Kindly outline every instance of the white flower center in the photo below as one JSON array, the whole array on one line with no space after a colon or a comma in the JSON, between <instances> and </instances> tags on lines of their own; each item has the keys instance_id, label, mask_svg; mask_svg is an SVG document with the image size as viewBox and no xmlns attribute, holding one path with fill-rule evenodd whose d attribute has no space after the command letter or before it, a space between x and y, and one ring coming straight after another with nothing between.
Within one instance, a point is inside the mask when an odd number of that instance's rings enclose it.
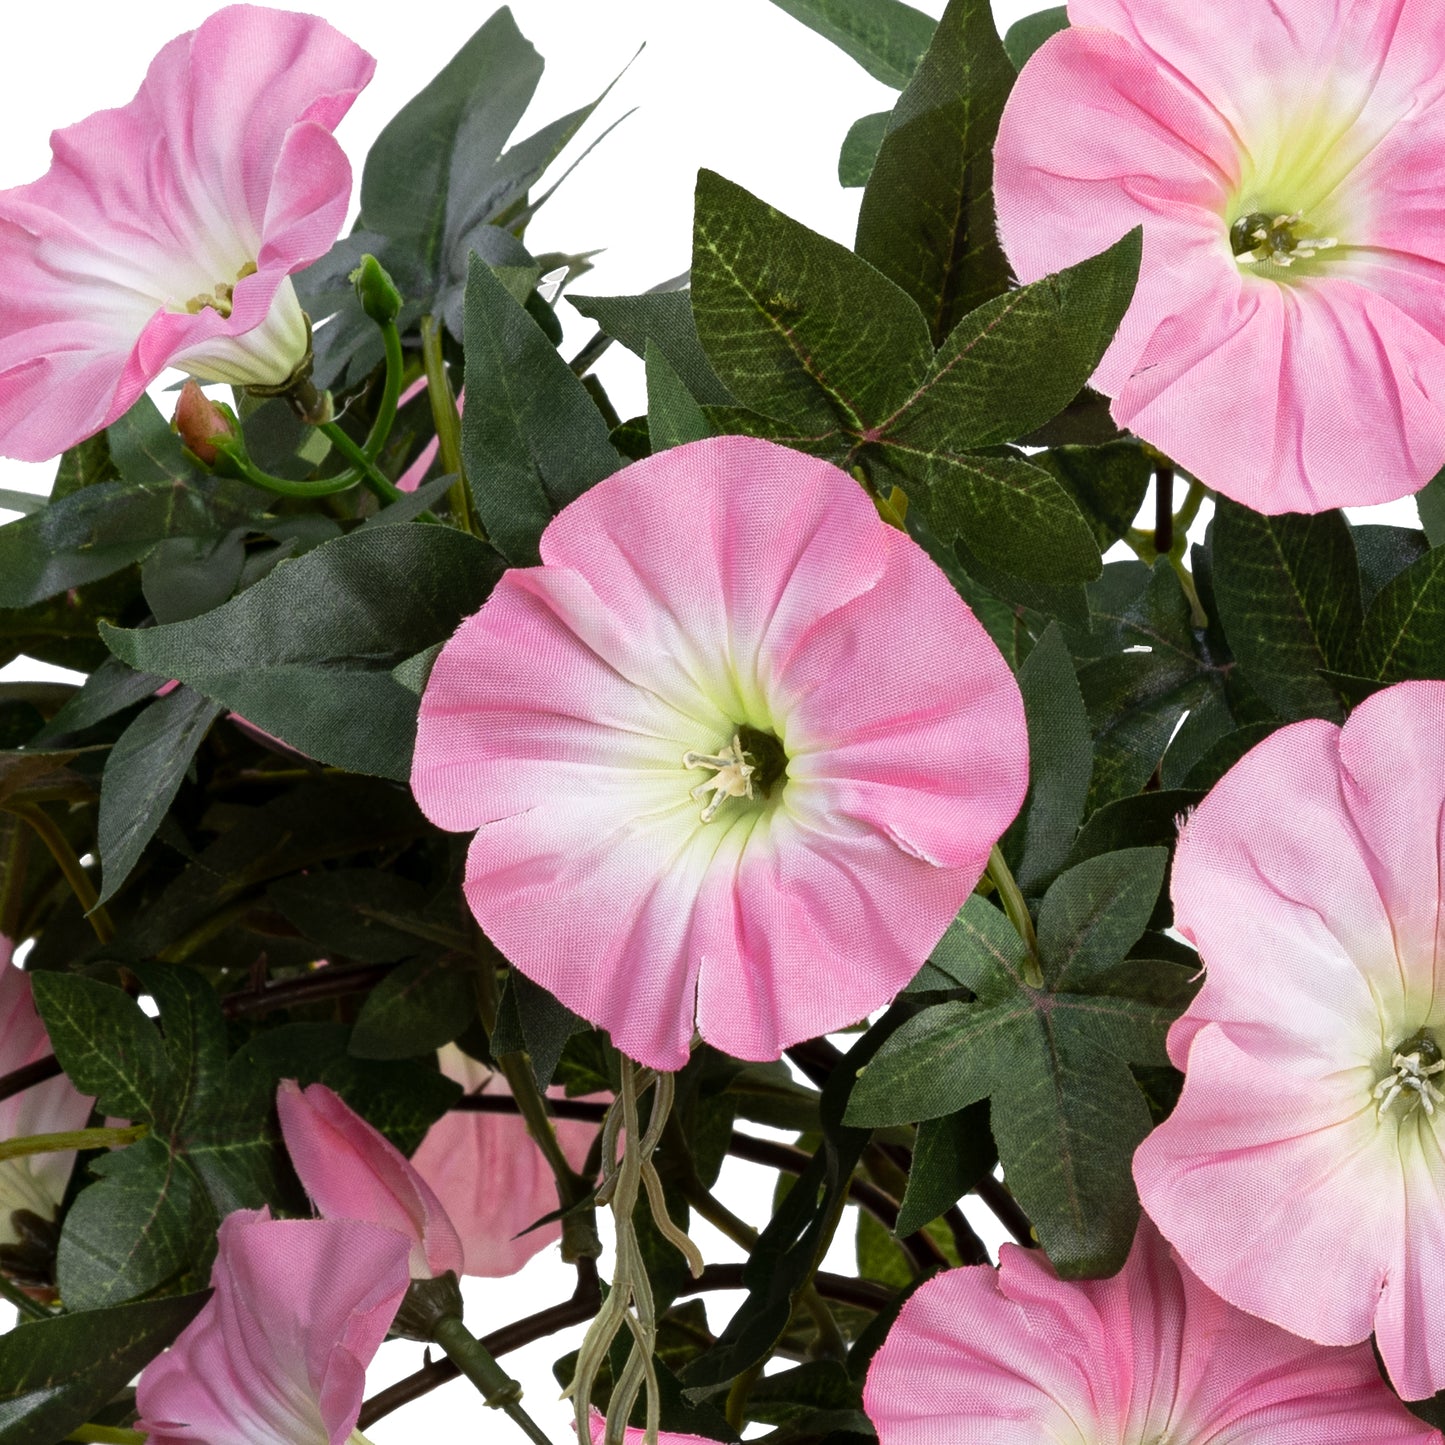
<instances>
[{"instance_id":1,"label":"white flower center","mask_svg":"<svg viewBox=\"0 0 1445 1445\"><path fill-rule=\"evenodd\" d=\"M1380 1101L1379 1110L1381 1116L1399 1101L1401 1115L1407 1115L1417 1107L1422 1107L1428 1116L1433 1116L1436 1104L1445 1103L1445 1095L1432 1080L1445 1070L1445 1058L1440 1057L1438 1048L1411 1040L1392 1053L1390 1070L1376 1083L1372 1096Z\"/></svg>"},{"instance_id":2,"label":"white flower center","mask_svg":"<svg viewBox=\"0 0 1445 1445\"><path fill-rule=\"evenodd\" d=\"M752 799L754 795L752 778L758 767L748 761L742 747L740 735L735 733L730 745L717 755L708 755L690 751L683 754L683 766L689 769L711 769L715 774L692 789L690 796L700 799L712 793L700 815L704 824L712 821L724 801L730 797Z\"/></svg>"}]
</instances>

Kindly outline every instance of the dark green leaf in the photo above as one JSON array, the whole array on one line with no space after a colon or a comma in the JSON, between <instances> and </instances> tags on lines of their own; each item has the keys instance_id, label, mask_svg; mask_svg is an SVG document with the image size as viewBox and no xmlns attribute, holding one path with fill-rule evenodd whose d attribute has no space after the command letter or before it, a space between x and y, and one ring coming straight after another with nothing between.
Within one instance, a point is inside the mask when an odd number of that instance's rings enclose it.
<instances>
[{"instance_id":1,"label":"dark green leaf","mask_svg":"<svg viewBox=\"0 0 1445 1445\"><path fill-rule=\"evenodd\" d=\"M126 880L169 809L195 753L222 708L189 688L181 687L152 703L131 722L108 755L103 775L97 831L103 881L99 902L108 901Z\"/></svg>"},{"instance_id":2,"label":"dark green leaf","mask_svg":"<svg viewBox=\"0 0 1445 1445\"><path fill-rule=\"evenodd\" d=\"M692 269L693 311L701 343L717 375L740 402L787 424L824 429L839 425L861 432L905 403L933 353L924 319L907 295L850 250L806 228L714 172L703 169L698 176Z\"/></svg>"},{"instance_id":3,"label":"dark green leaf","mask_svg":"<svg viewBox=\"0 0 1445 1445\"><path fill-rule=\"evenodd\" d=\"M422 915L426 894L417 884L380 869L358 868L309 872L281 879L268 889L267 899L298 929L325 951L361 961L389 962L420 952L429 933L416 931L428 927ZM413 929L403 926L411 919Z\"/></svg>"},{"instance_id":4,"label":"dark green leaf","mask_svg":"<svg viewBox=\"0 0 1445 1445\"><path fill-rule=\"evenodd\" d=\"M0 608L23 608L111 574L146 557L162 539L177 537L219 539L235 529L262 526L267 496L239 482L207 476L190 461L149 398L145 396L107 433L120 480L99 482L69 493L34 515L0 527Z\"/></svg>"},{"instance_id":5,"label":"dark green leaf","mask_svg":"<svg viewBox=\"0 0 1445 1445\"><path fill-rule=\"evenodd\" d=\"M1416 496L1417 511L1431 548L1445 545L1445 470L1441 471Z\"/></svg>"},{"instance_id":6,"label":"dark green leaf","mask_svg":"<svg viewBox=\"0 0 1445 1445\"><path fill-rule=\"evenodd\" d=\"M137 672L109 655L54 715L44 729L32 739L32 746L46 746L51 742L74 736L152 696L167 679L151 674Z\"/></svg>"},{"instance_id":7,"label":"dark green leaf","mask_svg":"<svg viewBox=\"0 0 1445 1445\"><path fill-rule=\"evenodd\" d=\"M66 451L60 458L55 481L50 494L50 501L57 500L85 487L116 479L118 474L113 463L107 432L99 432Z\"/></svg>"},{"instance_id":8,"label":"dark green leaf","mask_svg":"<svg viewBox=\"0 0 1445 1445\"><path fill-rule=\"evenodd\" d=\"M1008 289L1010 271L996 236L992 195L992 150L1000 117L1015 75L997 35L988 0L951 0L917 69L893 111L862 200L855 250L913 298L927 318L934 345L941 345L964 315Z\"/></svg>"},{"instance_id":9,"label":"dark green leaf","mask_svg":"<svg viewBox=\"0 0 1445 1445\"><path fill-rule=\"evenodd\" d=\"M1052 473L1091 523L1100 548L1104 549L1127 534L1144 501L1153 473L1153 462L1145 451L1133 442L1113 442L1097 446L1059 446L1031 457L1032 463Z\"/></svg>"},{"instance_id":10,"label":"dark green leaf","mask_svg":"<svg viewBox=\"0 0 1445 1445\"><path fill-rule=\"evenodd\" d=\"M1093 767L1093 751L1088 718L1068 650L1057 625L1049 625L1017 675L1028 722L1030 769L1029 791L1025 806L1002 843L1020 887L1029 895L1041 891L1064 864L1082 819Z\"/></svg>"},{"instance_id":11,"label":"dark green leaf","mask_svg":"<svg viewBox=\"0 0 1445 1445\"><path fill-rule=\"evenodd\" d=\"M901 443L949 452L986 447L1014 440L1042 425L1071 402L1096 368L1132 298L1141 256L1141 233L1138 228L1095 257L985 302L962 318L943 342L923 383L888 432Z\"/></svg>"},{"instance_id":12,"label":"dark green leaf","mask_svg":"<svg viewBox=\"0 0 1445 1445\"><path fill-rule=\"evenodd\" d=\"M96 1309L134 1299L184 1274L204 1251L213 1234L217 1220L206 1195L183 1158L171 1151L163 1141L153 1136L127 1147L98 1157L90 1164L99 1181L83 1188L66 1214L60 1240L57 1265L59 1288L69 1308Z\"/></svg>"},{"instance_id":13,"label":"dark green leaf","mask_svg":"<svg viewBox=\"0 0 1445 1445\"><path fill-rule=\"evenodd\" d=\"M946 1211L991 1172L997 1161L997 1152L989 1126L988 1103L980 1101L953 1114L925 1121L919 1125L906 1189L895 1232L903 1237L923 1227Z\"/></svg>"},{"instance_id":14,"label":"dark green leaf","mask_svg":"<svg viewBox=\"0 0 1445 1445\"><path fill-rule=\"evenodd\" d=\"M1336 691L1318 675L1321 669L1343 669L1361 628L1362 612L1355 549L1348 524L1338 511L1309 516L1288 514L1267 517L1221 497L1212 523L1213 583L1218 612L1234 657L1256 691L1285 721L1315 716L1342 722L1344 711Z\"/></svg>"},{"instance_id":15,"label":"dark green leaf","mask_svg":"<svg viewBox=\"0 0 1445 1445\"><path fill-rule=\"evenodd\" d=\"M77 757L76 751L35 751L26 750L0 753L0 804L13 800L31 786L39 783L72 782L78 781L77 776L66 766Z\"/></svg>"},{"instance_id":16,"label":"dark green leaf","mask_svg":"<svg viewBox=\"0 0 1445 1445\"><path fill-rule=\"evenodd\" d=\"M1375 524L1355 524L1351 529L1360 571L1360 585L1364 607L1368 610L1381 589L1428 551L1431 545L1424 533L1417 529Z\"/></svg>"},{"instance_id":17,"label":"dark green leaf","mask_svg":"<svg viewBox=\"0 0 1445 1445\"><path fill-rule=\"evenodd\" d=\"M23 609L0 609L0 667L22 654L42 662L79 671L92 671L108 658L96 632L100 619L114 621L143 616L144 603L140 591L138 570L127 565L119 572L101 580L70 589ZM4 529L0 529L0 552L4 551Z\"/></svg>"},{"instance_id":18,"label":"dark green leaf","mask_svg":"<svg viewBox=\"0 0 1445 1445\"><path fill-rule=\"evenodd\" d=\"M1184 790L1207 791L1247 752L1277 728L1277 723L1252 723L1227 734L1211 745L1179 781L1178 786Z\"/></svg>"},{"instance_id":19,"label":"dark green leaf","mask_svg":"<svg viewBox=\"0 0 1445 1445\"><path fill-rule=\"evenodd\" d=\"M781 9L834 43L876 79L898 90L907 84L931 40L935 22L926 15L897 0L773 0Z\"/></svg>"},{"instance_id":20,"label":"dark green leaf","mask_svg":"<svg viewBox=\"0 0 1445 1445\"><path fill-rule=\"evenodd\" d=\"M892 1289L901 1289L910 1285L915 1276L907 1253L889 1231L870 1214L859 1210L855 1236L855 1254L858 1276L878 1282Z\"/></svg>"},{"instance_id":21,"label":"dark green leaf","mask_svg":"<svg viewBox=\"0 0 1445 1445\"><path fill-rule=\"evenodd\" d=\"M399 1059L429 1054L453 1040L469 1025L476 1011L476 993L473 973L445 960L417 958L395 967L368 995L352 1033L349 1052L361 1059Z\"/></svg>"},{"instance_id":22,"label":"dark green leaf","mask_svg":"<svg viewBox=\"0 0 1445 1445\"><path fill-rule=\"evenodd\" d=\"M583 386L525 310L509 294L484 261L473 258L469 274L466 309L466 382L469 400L463 419L463 457L477 510L495 545L516 566L536 563L539 536L555 512L624 463L609 441L607 424Z\"/></svg>"},{"instance_id":23,"label":"dark green leaf","mask_svg":"<svg viewBox=\"0 0 1445 1445\"><path fill-rule=\"evenodd\" d=\"M648 428L651 451L656 452L711 436L707 418L659 347L649 341L645 359L648 396Z\"/></svg>"},{"instance_id":24,"label":"dark green leaf","mask_svg":"<svg viewBox=\"0 0 1445 1445\"><path fill-rule=\"evenodd\" d=\"M238 528L219 536L164 538L144 561L141 574L144 595L157 621L163 623L186 620L223 604L230 598L239 583L246 558L244 542L246 528Z\"/></svg>"},{"instance_id":25,"label":"dark green leaf","mask_svg":"<svg viewBox=\"0 0 1445 1445\"><path fill-rule=\"evenodd\" d=\"M134 1002L122 989L83 976L43 970L32 974L33 996L52 1046L71 1082L83 1093L97 1096L101 1112L125 1119L165 1127L175 1102L168 1089L170 1071L159 1033Z\"/></svg>"},{"instance_id":26,"label":"dark green leaf","mask_svg":"<svg viewBox=\"0 0 1445 1445\"><path fill-rule=\"evenodd\" d=\"M841 148L838 164L838 177L840 185L848 189L865 186L871 173L888 126L890 112L884 111L861 117L850 128Z\"/></svg>"},{"instance_id":27,"label":"dark green leaf","mask_svg":"<svg viewBox=\"0 0 1445 1445\"><path fill-rule=\"evenodd\" d=\"M27 1324L0 1337L0 1438L8 1445L52 1445L82 1423L87 1422L137 1375L195 1317L207 1296L194 1294L92 1311L81 1311Z\"/></svg>"},{"instance_id":28,"label":"dark green leaf","mask_svg":"<svg viewBox=\"0 0 1445 1445\"><path fill-rule=\"evenodd\" d=\"M1092 815L1079 835L1069 859L1071 865L1133 847L1174 847L1180 822L1201 799L1203 793L1183 789L1152 791L1125 798L1100 808Z\"/></svg>"},{"instance_id":29,"label":"dark green leaf","mask_svg":"<svg viewBox=\"0 0 1445 1445\"><path fill-rule=\"evenodd\" d=\"M1027 957L1027 948L1019 934L1000 909L978 894L972 894L935 947L928 962L909 988L909 992L956 988L960 985L982 996L998 978L1022 974Z\"/></svg>"},{"instance_id":30,"label":"dark green leaf","mask_svg":"<svg viewBox=\"0 0 1445 1445\"><path fill-rule=\"evenodd\" d=\"M496 1030L491 1041L493 1054L524 1053L529 1057L539 1086L545 1088L551 1083L568 1039L587 1028L586 1022L570 1011L546 990L515 970L509 973L499 1006Z\"/></svg>"},{"instance_id":31,"label":"dark green leaf","mask_svg":"<svg viewBox=\"0 0 1445 1445\"><path fill-rule=\"evenodd\" d=\"M502 570L495 553L465 534L439 526L414 525L355 532L285 563L223 607L191 621L138 631L105 628L105 642L119 658L137 668L180 680L320 762L404 780L408 776L416 721L416 697L391 677L392 668L426 646L450 636L460 619L479 608Z\"/></svg>"},{"instance_id":32,"label":"dark green leaf","mask_svg":"<svg viewBox=\"0 0 1445 1445\"><path fill-rule=\"evenodd\" d=\"M1092 858L1073 867L1056 879L1040 905L1037 922L1040 959L1049 988L1061 992L1089 991L1099 973L1122 960L1145 931L1160 892L1169 856L1165 847L1130 848Z\"/></svg>"},{"instance_id":33,"label":"dark green leaf","mask_svg":"<svg viewBox=\"0 0 1445 1445\"><path fill-rule=\"evenodd\" d=\"M1067 28L1069 24L1067 6L1057 6L1025 16L1010 26L1003 43L1009 58L1016 70L1021 70L1033 53L1051 36Z\"/></svg>"},{"instance_id":34,"label":"dark green leaf","mask_svg":"<svg viewBox=\"0 0 1445 1445\"><path fill-rule=\"evenodd\" d=\"M628 297L567 296L569 303L584 316L595 321L605 333L642 358L649 343L655 343L680 376L691 395L704 405L729 405L734 399L713 371L699 341L689 291L672 287Z\"/></svg>"},{"instance_id":35,"label":"dark green leaf","mask_svg":"<svg viewBox=\"0 0 1445 1445\"><path fill-rule=\"evenodd\" d=\"M1409 678L1445 678L1445 549L1436 548L1407 568L1380 591L1365 618L1352 666L1340 670L1389 683Z\"/></svg>"}]
</instances>

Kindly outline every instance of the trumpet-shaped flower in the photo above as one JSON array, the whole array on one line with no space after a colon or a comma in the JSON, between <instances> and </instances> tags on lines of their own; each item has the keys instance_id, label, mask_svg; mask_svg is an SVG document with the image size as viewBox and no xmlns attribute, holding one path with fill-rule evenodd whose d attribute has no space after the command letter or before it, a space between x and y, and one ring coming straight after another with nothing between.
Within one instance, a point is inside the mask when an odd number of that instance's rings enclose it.
<instances>
[{"instance_id":1,"label":"trumpet-shaped flower","mask_svg":"<svg viewBox=\"0 0 1445 1445\"><path fill-rule=\"evenodd\" d=\"M222 1221L211 1279L213 1296L171 1347L144 1369L137 1390L140 1425L152 1445L345 1445L355 1429L362 1402L366 1367L381 1344L409 1284L406 1240L396 1231L353 1220L272 1220L264 1210L235 1212Z\"/></svg>"},{"instance_id":2,"label":"trumpet-shaped flower","mask_svg":"<svg viewBox=\"0 0 1445 1445\"><path fill-rule=\"evenodd\" d=\"M517 1272L526 1262L562 1235L560 1221L532 1228L536 1221L557 1210L558 1198L553 1174L519 1115L451 1111L434 1123L412 1157L412 1164L441 1202L461 1239L467 1275L501 1277ZM471 1093L508 1094L506 1080L462 1052L453 1044L440 1050L441 1071ZM559 1119L554 1126L563 1153L574 1170L581 1171L597 1131L596 1124Z\"/></svg>"},{"instance_id":3,"label":"trumpet-shaped flower","mask_svg":"<svg viewBox=\"0 0 1445 1445\"><path fill-rule=\"evenodd\" d=\"M952 1270L928 1280L910 1297L869 1369L863 1402L883 1445L1226 1445L1274 1445L1301 1440L1316 1445L1380 1445L1393 1441L1440 1445L1441 1435L1408 1412L1381 1379L1368 1345L1328 1348L1298 1338L1226 1304L1201 1285L1144 1218L1123 1271L1111 1279L1061 1282L1039 1252L1004 1244L998 1271L986 1265Z\"/></svg>"},{"instance_id":4,"label":"trumpet-shaped flower","mask_svg":"<svg viewBox=\"0 0 1445 1445\"><path fill-rule=\"evenodd\" d=\"M1000 234L1013 268L1024 282L1089 256L1142 222L1143 264L1133 302L1094 379L1119 423L1158 447L1210 486L1262 512L1315 512L1342 505L1379 503L1419 490L1445 462L1445 228L1439 199L1445 179L1445 20L1436 0L1221 0L1205 5L1168 0L1069 0L1070 28L1046 41L1021 72L999 127L994 176Z\"/></svg>"},{"instance_id":5,"label":"trumpet-shaped flower","mask_svg":"<svg viewBox=\"0 0 1445 1445\"><path fill-rule=\"evenodd\" d=\"M1206 971L1204 987L1168 1036L1170 1056L1187 1075L1178 1108L1136 1151L1134 1171L1144 1206L1196 1275L1230 1302L1309 1339L1335 1345L1365 1340L1373 1329L1393 1383L1405 1398L1424 1397L1445 1386L1445 1344L1433 1320L1445 1285L1445 1107L1441 1107L1441 1049L1445 1042L1445 682L1409 682L1375 693L1341 727L1310 720L1278 730L1241 759L1207 796L1182 832L1172 884L1177 925L1198 945Z\"/></svg>"},{"instance_id":6,"label":"trumpet-shaped flower","mask_svg":"<svg viewBox=\"0 0 1445 1445\"><path fill-rule=\"evenodd\" d=\"M331 134L373 72L373 58L316 16L234 4L163 47L129 105L97 114L52 135L52 167L36 182L0 193L0 269L5 275L5 305L0 315L0 454L43 461L119 418L164 369L175 366L202 380L247 385L283 385L309 353L309 330L289 277L325 253L340 231L350 194L350 165Z\"/></svg>"},{"instance_id":7,"label":"trumpet-shaped flower","mask_svg":"<svg viewBox=\"0 0 1445 1445\"><path fill-rule=\"evenodd\" d=\"M883 524L861 486L833 466L761 440L729 436L681 446L620 470L564 509L542 534L540 567L511 571L441 651L422 699L412 787L424 812L442 828L477 830L467 861L465 895L486 932L521 971L610 1034L621 1050L655 1068L680 1068L694 1033L741 1059L776 1059L785 1046L851 1022L888 1001L913 976L967 897L1027 789L1027 740L1020 694L1005 661L939 569L909 537Z\"/></svg>"},{"instance_id":8,"label":"trumpet-shaped flower","mask_svg":"<svg viewBox=\"0 0 1445 1445\"><path fill-rule=\"evenodd\" d=\"M14 1211L28 1211L44 1221L52 1220L64 1195L74 1163L74 1150L24 1156L0 1162L0 1246L16 1244L22 1236L13 1221ZM34 1008L29 976L11 961L12 942L0 936L0 1075L34 1063L52 1053L43 1023ZM94 1101L81 1095L63 1074L0 1100L0 1140L83 1129Z\"/></svg>"},{"instance_id":9,"label":"trumpet-shaped flower","mask_svg":"<svg viewBox=\"0 0 1445 1445\"><path fill-rule=\"evenodd\" d=\"M302 1090L295 1080L283 1080L278 1088L277 1107L288 1152L304 1187L322 1217L367 1221L398 1231L410 1241L410 1271L414 1278L434 1278L451 1271L460 1275L464 1266L461 1242L447 1212L425 1180L401 1152L324 1085L315 1083Z\"/></svg>"}]
</instances>

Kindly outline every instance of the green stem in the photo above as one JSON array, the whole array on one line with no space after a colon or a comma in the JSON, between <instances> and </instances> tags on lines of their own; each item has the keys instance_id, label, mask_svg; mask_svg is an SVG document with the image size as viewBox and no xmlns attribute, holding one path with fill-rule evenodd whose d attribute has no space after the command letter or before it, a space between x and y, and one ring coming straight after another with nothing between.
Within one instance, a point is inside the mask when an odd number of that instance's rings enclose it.
<instances>
[{"instance_id":1,"label":"green stem","mask_svg":"<svg viewBox=\"0 0 1445 1445\"><path fill-rule=\"evenodd\" d=\"M60 829L43 809L34 804L11 802L4 809L28 823L48 849L67 881L100 942L107 945L116 937L116 929L106 909L99 903L97 893L88 875Z\"/></svg>"},{"instance_id":2,"label":"green stem","mask_svg":"<svg viewBox=\"0 0 1445 1445\"><path fill-rule=\"evenodd\" d=\"M146 1137L151 1130L146 1123L123 1127L101 1127L26 1136L0 1141L0 1161L47 1153L128 1145Z\"/></svg>"},{"instance_id":3,"label":"green stem","mask_svg":"<svg viewBox=\"0 0 1445 1445\"><path fill-rule=\"evenodd\" d=\"M389 504L402 499L406 495L383 474L362 448L355 443L339 424L333 421L320 424L317 429L328 438L339 453L348 461L359 477L383 502Z\"/></svg>"},{"instance_id":4,"label":"green stem","mask_svg":"<svg viewBox=\"0 0 1445 1445\"><path fill-rule=\"evenodd\" d=\"M275 476L260 469L246 456L237 451L227 451L226 460L239 478L254 486L278 495L300 499L324 498L353 489L362 480L353 469L348 469L335 476L312 482L293 481Z\"/></svg>"},{"instance_id":5,"label":"green stem","mask_svg":"<svg viewBox=\"0 0 1445 1445\"><path fill-rule=\"evenodd\" d=\"M377 412L363 449L367 460L374 462L388 439L393 426L403 382L405 365L400 334L395 323L385 323L381 327L385 349L386 368L382 395Z\"/></svg>"},{"instance_id":6,"label":"green stem","mask_svg":"<svg viewBox=\"0 0 1445 1445\"><path fill-rule=\"evenodd\" d=\"M1196 518L1204 499L1211 494L1208 488L1196 480L1191 479L1184 502L1174 519L1176 534L1181 535L1186 533Z\"/></svg>"},{"instance_id":7,"label":"green stem","mask_svg":"<svg viewBox=\"0 0 1445 1445\"><path fill-rule=\"evenodd\" d=\"M988 875L998 890L1006 915L1026 945L1028 953L1024 968L1025 983L1037 990L1045 985L1039 961L1037 936L1027 904L997 844L991 850L987 871Z\"/></svg>"},{"instance_id":8,"label":"green stem","mask_svg":"<svg viewBox=\"0 0 1445 1445\"><path fill-rule=\"evenodd\" d=\"M767 1359L758 1362L735 1378L729 1391L725 1407L725 1419L735 1432L741 1433L746 1421L746 1404L754 1385L762 1375Z\"/></svg>"},{"instance_id":9,"label":"green stem","mask_svg":"<svg viewBox=\"0 0 1445 1445\"><path fill-rule=\"evenodd\" d=\"M78 1427L64 1438L69 1442L81 1442L81 1445L143 1445L148 1437L144 1432L125 1428L86 1423Z\"/></svg>"},{"instance_id":10,"label":"green stem","mask_svg":"<svg viewBox=\"0 0 1445 1445\"><path fill-rule=\"evenodd\" d=\"M438 444L438 454L443 473L456 477L447 495L453 518L466 530L485 541L485 532L472 510L461 450L460 418L443 356L441 323L432 315L424 315L420 323L425 370L428 381L428 392Z\"/></svg>"},{"instance_id":11,"label":"green stem","mask_svg":"<svg viewBox=\"0 0 1445 1445\"><path fill-rule=\"evenodd\" d=\"M27 1295L23 1291L4 1275L0 1273L0 1296L9 1302L21 1314L33 1320L47 1319L52 1317L52 1312Z\"/></svg>"},{"instance_id":12,"label":"green stem","mask_svg":"<svg viewBox=\"0 0 1445 1445\"><path fill-rule=\"evenodd\" d=\"M1181 588L1189 602L1191 610L1191 624L1196 629L1202 629L1208 626L1208 616L1202 605L1193 576L1181 557L1171 552L1168 559L1180 583Z\"/></svg>"},{"instance_id":13,"label":"green stem","mask_svg":"<svg viewBox=\"0 0 1445 1445\"><path fill-rule=\"evenodd\" d=\"M521 1405L522 1387L506 1373L481 1342L474 1337L459 1318L444 1318L436 1327L432 1337L463 1374L478 1389L488 1407L502 1409L536 1445L552 1445L549 1439Z\"/></svg>"}]
</instances>

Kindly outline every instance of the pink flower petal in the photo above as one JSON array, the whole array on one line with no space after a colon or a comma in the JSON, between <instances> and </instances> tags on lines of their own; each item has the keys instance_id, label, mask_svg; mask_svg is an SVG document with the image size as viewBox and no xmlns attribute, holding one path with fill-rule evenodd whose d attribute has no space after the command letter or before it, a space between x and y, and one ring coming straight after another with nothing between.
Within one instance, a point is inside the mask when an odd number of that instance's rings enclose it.
<instances>
[{"instance_id":1,"label":"pink flower petal","mask_svg":"<svg viewBox=\"0 0 1445 1445\"><path fill-rule=\"evenodd\" d=\"M688 1434L659 1431L657 1437L658 1445L718 1445L714 1441ZM604 1438L606 1421L602 1412L592 1409L589 1419L591 1438L594 1445L600 1445ZM643 1445L646 1433L644 1429L628 1427L623 1435L627 1445Z\"/></svg>"},{"instance_id":2,"label":"pink flower petal","mask_svg":"<svg viewBox=\"0 0 1445 1445\"><path fill-rule=\"evenodd\" d=\"M420 1174L398 1150L327 1087L316 1083L302 1090L294 1080L285 1080L278 1086L277 1107L288 1152L305 1189L324 1218L362 1220L395 1230L410 1240L410 1269L414 1278L433 1278L451 1271L461 1274L463 1265L462 1245L445 1209Z\"/></svg>"},{"instance_id":3,"label":"pink flower petal","mask_svg":"<svg viewBox=\"0 0 1445 1445\"><path fill-rule=\"evenodd\" d=\"M979 624L916 543L883 525L863 490L838 469L765 442L732 436L692 444L623 469L562 511L541 538L542 567L511 572L441 652L422 701L412 787L427 816L445 828L479 828L468 857L466 896L484 929L516 966L648 1065L677 1069L686 1059L695 1021L709 1041L741 1058L776 1058L787 1044L851 1021L888 1000L917 969L976 882L990 848L1015 814L1027 786L1027 738L1016 683ZM717 770L688 755L718 756L743 734L773 735L789 766L770 796L732 797L709 823L692 791Z\"/></svg>"},{"instance_id":4,"label":"pink flower petal","mask_svg":"<svg viewBox=\"0 0 1445 1445\"><path fill-rule=\"evenodd\" d=\"M1322 1078L1306 1078L1269 1066L1235 1044L1217 1024L1198 1032L1191 1046L1184 1090L1172 1115L1135 1151L1134 1174L1144 1208L1196 1274L1229 1302L1304 1337L1332 1346L1368 1339L1401 1215L1401 1196L1393 1128L1378 1128L1371 1070L1356 1068Z\"/></svg>"},{"instance_id":5,"label":"pink flower petal","mask_svg":"<svg viewBox=\"0 0 1445 1445\"><path fill-rule=\"evenodd\" d=\"M1041 1254L1004 1244L997 1272L986 1265L950 1270L927 1281L911 1295L869 1369L863 1400L883 1445L1023 1445L1027 1442L1167 1441L1268 1445L1305 1438L1320 1445L1354 1445L1363 1440L1438 1441L1440 1435L1409 1414L1381 1381L1367 1346L1330 1350L1299 1339L1221 1302L1187 1270L1145 1218L1123 1271L1111 1280L1059 1282Z\"/></svg>"},{"instance_id":6,"label":"pink flower petal","mask_svg":"<svg viewBox=\"0 0 1445 1445\"><path fill-rule=\"evenodd\" d=\"M204 379L281 382L304 351L305 325L287 277L326 252L343 222L350 188L350 166L329 134L373 73L373 59L317 17L237 4L218 12L159 52L133 102L54 133L51 170L32 184L0 193L0 259L7 276L7 308L0 326L0 450L25 459L43 460L121 416L165 366L178 363ZM210 304L191 314L186 304L224 284L236 287L229 317Z\"/></svg>"},{"instance_id":7,"label":"pink flower petal","mask_svg":"<svg viewBox=\"0 0 1445 1445\"><path fill-rule=\"evenodd\" d=\"M215 1294L170 1349L145 1368L136 1391L141 1425L154 1445L343 1445L356 1425L363 1397L366 1367L381 1344L409 1283L406 1241L395 1231L356 1221L272 1220L264 1210L233 1213L222 1222L211 1282Z\"/></svg>"},{"instance_id":8,"label":"pink flower petal","mask_svg":"<svg viewBox=\"0 0 1445 1445\"><path fill-rule=\"evenodd\" d=\"M561 1237L560 1221L532 1229L536 1221L557 1210L558 1200L554 1177L520 1116L457 1111L446 1114L433 1125L411 1159L414 1167L436 1193L463 1242L466 1274L494 1278L514 1274L531 1258ZM442 1071L472 1092L507 1094L507 1081L450 1044L440 1052ZM560 1146L573 1169L581 1171L597 1131L596 1124L562 1119L554 1124ZM548 1091L554 1097L563 1097L563 1089Z\"/></svg>"}]
</instances>

